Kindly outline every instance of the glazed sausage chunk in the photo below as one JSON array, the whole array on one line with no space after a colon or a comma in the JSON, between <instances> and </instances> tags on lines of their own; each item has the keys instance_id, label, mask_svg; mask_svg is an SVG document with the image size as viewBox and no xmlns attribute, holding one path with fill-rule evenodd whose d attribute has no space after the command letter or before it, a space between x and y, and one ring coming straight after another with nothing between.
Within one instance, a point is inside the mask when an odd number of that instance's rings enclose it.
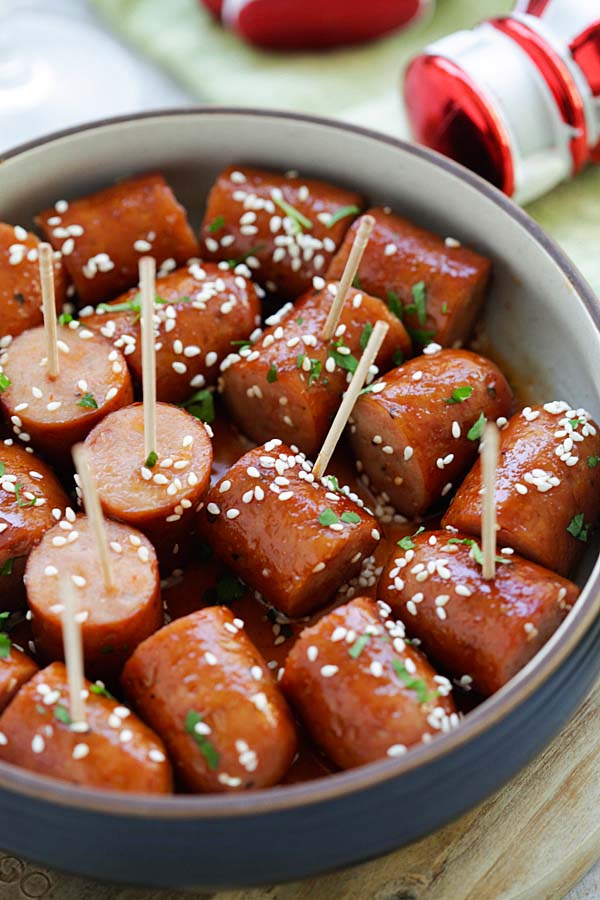
<instances>
[{"instance_id":1,"label":"glazed sausage chunk","mask_svg":"<svg viewBox=\"0 0 600 900\"><path fill-rule=\"evenodd\" d=\"M459 723L450 692L452 687L447 679L437 675L420 651L404 642L404 625L386 618L386 611L367 598L360 597L322 617L318 623L304 631L289 654L281 684L315 741L338 766L347 769L383 758L402 755L413 745L431 740L436 733L446 732Z\"/></svg>"},{"instance_id":2,"label":"glazed sausage chunk","mask_svg":"<svg viewBox=\"0 0 600 900\"><path fill-rule=\"evenodd\" d=\"M195 262L157 280L155 310L157 398L164 401L183 402L193 390L216 382L219 374L219 364L238 343L242 345L260 323L260 302L254 286L250 281L229 271L222 272L213 264L201 264ZM140 301L137 289L133 289L112 303L99 305L96 315L84 318L86 327L99 330L124 354L134 379L142 384L142 356L140 334Z\"/></svg>"},{"instance_id":3,"label":"glazed sausage chunk","mask_svg":"<svg viewBox=\"0 0 600 900\"><path fill-rule=\"evenodd\" d=\"M13 341L0 359L3 375L9 382L0 395L0 406L11 423L15 434L22 441L29 442L58 467L64 467L71 446L84 439L90 430L107 414L132 402L134 393L124 357L102 337L83 327L58 327L58 338L60 373L57 378L51 379L46 370L46 343L43 326L25 332Z\"/></svg>"},{"instance_id":4,"label":"glazed sausage chunk","mask_svg":"<svg viewBox=\"0 0 600 900\"><path fill-rule=\"evenodd\" d=\"M375 518L363 508L362 501L350 499L345 493L328 491L329 479L318 484L311 473L312 463L276 438L264 445L246 453L210 491L200 517L199 528L220 558L267 601L289 616L300 616L325 605L337 588L360 570L362 559L370 556L380 537Z\"/></svg>"},{"instance_id":5,"label":"glazed sausage chunk","mask_svg":"<svg viewBox=\"0 0 600 900\"><path fill-rule=\"evenodd\" d=\"M138 284L138 260L145 255L153 256L163 271L169 271L198 255L198 244L188 223L186 214L162 175L153 173L126 180L87 196L68 202L62 199L35 219L50 243L62 253L64 262L82 304L93 304L108 300Z\"/></svg>"},{"instance_id":6,"label":"glazed sausage chunk","mask_svg":"<svg viewBox=\"0 0 600 900\"><path fill-rule=\"evenodd\" d=\"M138 647L123 671L122 683L127 695L143 717L163 736L178 775L190 791L231 791L265 787L278 783L289 768L297 749L295 728L288 708L261 656L243 630L243 623L226 608L219 606L201 610L168 625Z\"/></svg>"},{"instance_id":7,"label":"glazed sausage chunk","mask_svg":"<svg viewBox=\"0 0 600 900\"><path fill-rule=\"evenodd\" d=\"M156 554L150 542L139 532L118 522L107 520L105 526L109 550L109 560L115 583L115 590L109 590L104 583L94 535L86 516L76 516L69 508L68 515L46 534L29 557L25 577L28 603L32 614L31 622L37 650L48 661L63 659L62 627L63 608L60 597L60 574L67 573L75 584L78 612L83 620L80 624L86 672L94 677L109 678L118 674L135 647L164 624Z\"/></svg>"},{"instance_id":8,"label":"glazed sausage chunk","mask_svg":"<svg viewBox=\"0 0 600 900\"><path fill-rule=\"evenodd\" d=\"M3 610L14 609L24 601L23 573L26 559L32 549L63 514L70 501L52 470L38 458L9 439L0 444L0 590Z\"/></svg>"},{"instance_id":9,"label":"glazed sausage chunk","mask_svg":"<svg viewBox=\"0 0 600 900\"><path fill-rule=\"evenodd\" d=\"M531 659L553 634L577 598L579 591L573 583L512 553L511 548L502 548L498 556L495 579L487 581L482 576L480 547L474 539L455 531L423 532L402 542L403 548L393 553L379 583L378 595L405 624L408 634L419 639L426 655L452 674L463 686L471 687L483 696L488 696L501 688Z\"/></svg>"},{"instance_id":10,"label":"glazed sausage chunk","mask_svg":"<svg viewBox=\"0 0 600 900\"><path fill-rule=\"evenodd\" d=\"M496 507L499 544L509 546L525 557L563 575L568 575L582 555L590 532L596 523L600 510L600 437L597 426L583 409L574 409L564 402L552 402L541 406L528 407L512 418L501 433L499 466L497 470ZM479 460L465 479L443 520L443 525L449 525L473 535L480 535L481 505L480 501L481 471Z\"/></svg>"},{"instance_id":11,"label":"glazed sausage chunk","mask_svg":"<svg viewBox=\"0 0 600 900\"><path fill-rule=\"evenodd\" d=\"M491 270L491 263L489 259L451 239L444 239L397 215L387 208L377 208L369 210L376 223L359 268L358 277L361 289L382 298L403 317L415 344L426 345L433 340L446 348L463 344L469 336L482 306ZM356 220L346 236L328 271L328 278L340 278L361 220Z\"/></svg>"},{"instance_id":12,"label":"glazed sausage chunk","mask_svg":"<svg viewBox=\"0 0 600 900\"><path fill-rule=\"evenodd\" d=\"M321 446L355 367L375 323L381 319L389 325L389 330L376 361L379 371L384 372L410 354L410 341L401 322L377 299L351 289L335 337L329 342L320 337L338 285L333 283L319 293L310 292L297 303L281 311L256 344L230 356L224 363L223 393L231 418L244 433L261 443L276 435L296 445L310 457L314 457Z\"/></svg>"},{"instance_id":13,"label":"glazed sausage chunk","mask_svg":"<svg viewBox=\"0 0 600 900\"><path fill-rule=\"evenodd\" d=\"M0 340L7 342L10 336L15 337L25 330L42 324L43 320L39 267L37 251L39 240L35 235L18 226L0 223L0 308L2 312L2 318L0 322ZM56 304L58 313L66 300L67 280L59 252L54 255L54 279Z\"/></svg>"},{"instance_id":14,"label":"glazed sausage chunk","mask_svg":"<svg viewBox=\"0 0 600 900\"><path fill-rule=\"evenodd\" d=\"M101 504L106 515L137 528L144 533L155 547L161 566L167 569L184 556L198 505L208 489L212 462L211 441L204 425L183 410L165 403L158 403L156 408L158 453L156 461L146 459L144 451L144 422L142 404L134 404L108 417L90 433L85 443L90 452Z\"/></svg>"},{"instance_id":15,"label":"glazed sausage chunk","mask_svg":"<svg viewBox=\"0 0 600 900\"><path fill-rule=\"evenodd\" d=\"M87 731L72 728L69 713L69 693L66 669L62 663L56 662L39 672L22 687L0 717L0 759L38 773L90 788L147 793L163 794L172 792L172 774L162 740L125 707L103 693L103 688L85 681Z\"/></svg>"},{"instance_id":16,"label":"glazed sausage chunk","mask_svg":"<svg viewBox=\"0 0 600 900\"><path fill-rule=\"evenodd\" d=\"M0 658L0 713L4 710L20 688L38 671L38 666L28 655L11 643L7 636L2 635L3 640L0 644L1 651Z\"/></svg>"},{"instance_id":17,"label":"glazed sausage chunk","mask_svg":"<svg viewBox=\"0 0 600 900\"><path fill-rule=\"evenodd\" d=\"M226 168L219 176L209 195L200 238L200 252L203 258L227 261L243 274L248 267L257 281L283 300L297 297L311 286L314 275L323 276L348 227L363 205L360 195L320 181L286 176L265 170L243 166Z\"/></svg>"},{"instance_id":18,"label":"glazed sausage chunk","mask_svg":"<svg viewBox=\"0 0 600 900\"><path fill-rule=\"evenodd\" d=\"M421 355L380 378L371 391L359 397L352 414L350 437L354 452L372 487L387 494L398 512L410 517L422 514L454 487L475 460L485 419L495 420L510 413L512 397L508 383L498 368L490 361L469 351L445 350L432 355Z\"/></svg>"}]
</instances>

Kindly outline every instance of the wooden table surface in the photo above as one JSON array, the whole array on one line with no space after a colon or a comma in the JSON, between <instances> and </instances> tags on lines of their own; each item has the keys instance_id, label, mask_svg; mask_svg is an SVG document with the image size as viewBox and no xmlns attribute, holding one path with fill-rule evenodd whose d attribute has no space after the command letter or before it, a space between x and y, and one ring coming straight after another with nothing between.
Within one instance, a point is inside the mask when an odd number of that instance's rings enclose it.
<instances>
[{"instance_id":1,"label":"wooden table surface","mask_svg":"<svg viewBox=\"0 0 600 900\"><path fill-rule=\"evenodd\" d=\"M189 900L337 900L561 900L600 856L600 682L556 740L528 767L495 796L454 823L415 844L373 862L319 878L269 888L219 892L154 890L110 886L74 877L9 856L0 854L0 900Z\"/></svg>"}]
</instances>

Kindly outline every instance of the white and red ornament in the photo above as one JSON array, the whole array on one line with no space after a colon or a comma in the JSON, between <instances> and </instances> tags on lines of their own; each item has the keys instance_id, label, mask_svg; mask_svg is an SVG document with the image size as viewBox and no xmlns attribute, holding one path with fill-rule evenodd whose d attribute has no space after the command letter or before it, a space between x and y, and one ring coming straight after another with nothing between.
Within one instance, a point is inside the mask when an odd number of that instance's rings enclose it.
<instances>
[{"instance_id":1,"label":"white and red ornament","mask_svg":"<svg viewBox=\"0 0 600 900\"><path fill-rule=\"evenodd\" d=\"M250 42L265 48L280 50L319 49L368 41L410 24L431 8L435 0L201 0L228 27Z\"/></svg>"},{"instance_id":2,"label":"white and red ornament","mask_svg":"<svg viewBox=\"0 0 600 900\"><path fill-rule=\"evenodd\" d=\"M519 202L532 200L573 175L590 161L600 162L600 0L519 0L512 14L488 20L470 31L456 32L430 45L409 64L405 77L404 91L407 113L416 139L474 169Z\"/></svg>"}]
</instances>

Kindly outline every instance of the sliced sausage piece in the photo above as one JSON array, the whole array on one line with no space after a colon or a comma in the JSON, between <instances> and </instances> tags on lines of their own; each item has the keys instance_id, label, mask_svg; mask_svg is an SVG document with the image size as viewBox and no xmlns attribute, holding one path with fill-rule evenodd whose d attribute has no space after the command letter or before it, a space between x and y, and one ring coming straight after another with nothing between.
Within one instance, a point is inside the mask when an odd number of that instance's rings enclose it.
<instances>
[{"instance_id":1,"label":"sliced sausage piece","mask_svg":"<svg viewBox=\"0 0 600 900\"><path fill-rule=\"evenodd\" d=\"M410 518L422 514L455 486L475 460L485 419L495 420L510 413L512 402L511 390L504 376L493 362L469 351L447 350L431 355L423 355L386 374L371 391L360 396L352 413L350 439L361 470L366 474L372 487L387 494L398 511Z\"/></svg>"},{"instance_id":2,"label":"sliced sausage piece","mask_svg":"<svg viewBox=\"0 0 600 900\"><path fill-rule=\"evenodd\" d=\"M33 548L64 513L69 504L69 499L51 468L35 456L9 439L0 444L0 592L3 610L14 609L26 601L23 580L25 560Z\"/></svg>"},{"instance_id":3,"label":"sliced sausage piece","mask_svg":"<svg viewBox=\"0 0 600 900\"><path fill-rule=\"evenodd\" d=\"M404 642L404 625L386 618L371 599L359 597L329 613L303 632L288 656L281 685L315 741L337 765L345 769L365 764L382 758L402 755L412 745L430 741L435 734L447 731L459 723L456 709L450 696L451 686L447 679L437 675L420 651Z\"/></svg>"},{"instance_id":4,"label":"sliced sausage piece","mask_svg":"<svg viewBox=\"0 0 600 900\"><path fill-rule=\"evenodd\" d=\"M566 402L557 401L527 408L513 417L501 433L499 465L497 470L496 509L499 545L508 545L525 557L563 575L568 575L581 557L589 535L600 515L600 437L597 426L585 410L571 408ZM458 491L442 522L473 535L479 535L481 524L481 468L478 460Z\"/></svg>"},{"instance_id":5,"label":"sliced sausage piece","mask_svg":"<svg viewBox=\"0 0 600 900\"><path fill-rule=\"evenodd\" d=\"M109 549L109 557L116 587L111 591L105 587L93 532L86 516L64 518L44 536L29 558L25 576L28 603L32 614L32 626L36 647L46 662L63 659L62 622L63 607L60 598L60 573L67 573L75 584L86 671L92 677L109 678L118 675L124 663L138 644L163 625L163 617L157 559L153 547L143 534L121 523L107 520L105 526Z\"/></svg>"},{"instance_id":6,"label":"sliced sausage piece","mask_svg":"<svg viewBox=\"0 0 600 900\"><path fill-rule=\"evenodd\" d=\"M223 393L228 409L235 423L246 434L261 444L275 435L297 446L310 457L314 457L320 448L337 410L351 374L362 353L374 324L380 319L388 323L389 330L376 361L379 372L385 372L410 354L411 344L402 323L390 313L382 301L351 289L348 296L335 337L330 341L323 341L321 334L338 285L333 283L322 291L308 293L297 303L280 314L255 345L230 356L224 363Z\"/></svg>"},{"instance_id":7,"label":"sliced sausage piece","mask_svg":"<svg viewBox=\"0 0 600 900\"><path fill-rule=\"evenodd\" d=\"M90 788L135 792L164 794L172 792L172 774L163 743L140 719L115 700L96 691L103 690L90 682L85 682L88 731L74 730L71 726L69 714L69 693L66 669L62 663L56 662L39 672L22 687L0 717L0 759L38 773Z\"/></svg>"},{"instance_id":8,"label":"sliced sausage piece","mask_svg":"<svg viewBox=\"0 0 600 900\"><path fill-rule=\"evenodd\" d=\"M286 176L266 170L244 166L227 168L219 176L209 195L200 237L200 252L203 258L228 261L236 270L239 265L242 273L249 267L256 281L283 300L297 297L311 286L313 277L324 275L353 218L359 214L364 204L360 195L317 180Z\"/></svg>"},{"instance_id":9,"label":"sliced sausage piece","mask_svg":"<svg viewBox=\"0 0 600 900\"><path fill-rule=\"evenodd\" d=\"M0 323L0 338L6 343L10 336L15 337L25 330L42 324L43 320L39 267L37 252L39 240L35 235L21 227L0 223L0 308L2 312L2 319ZM59 313L66 299L67 280L60 253L56 253L54 259L54 281L57 312Z\"/></svg>"},{"instance_id":10,"label":"sliced sausage piece","mask_svg":"<svg viewBox=\"0 0 600 900\"><path fill-rule=\"evenodd\" d=\"M204 425L183 410L164 403L158 403L156 411L158 456L155 465L150 467L144 453L144 425L142 404L133 404L104 419L89 435L85 443L91 453L92 465L102 506L106 515L137 528L145 534L155 547L161 567L166 570L184 559L197 509L209 486L212 457L211 441Z\"/></svg>"},{"instance_id":11,"label":"sliced sausage piece","mask_svg":"<svg viewBox=\"0 0 600 900\"><path fill-rule=\"evenodd\" d=\"M230 271L222 272L212 263L200 265L196 262L157 280L155 312L157 399L176 403L185 400L195 388L216 383L219 373L219 363L238 343L242 345L260 323L260 302L254 286L249 280ZM138 290L133 289L112 303L98 306L96 315L84 318L85 326L94 330L99 329L125 356L133 377L142 384L142 356L140 334L140 302Z\"/></svg>"},{"instance_id":12,"label":"sliced sausage piece","mask_svg":"<svg viewBox=\"0 0 600 900\"><path fill-rule=\"evenodd\" d=\"M46 343L43 326L25 332L13 341L0 360L4 376L11 382L0 394L0 405L18 438L25 442L29 442L57 466L64 468L70 460L70 448L85 437L92 428L107 414L132 402L134 393L124 357L102 337L83 327L58 327L60 375L52 380L46 372Z\"/></svg>"},{"instance_id":13,"label":"sliced sausage piece","mask_svg":"<svg viewBox=\"0 0 600 900\"><path fill-rule=\"evenodd\" d=\"M18 691L27 681L33 677L38 670L37 664L26 654L11 643L9 638L3 635L4 640L1 645L2 651L0 658L0 713L4 710Z\"/></svg>"},{"instance_id":14,"label":"sliced sausage piece","mask_svg":"<svg viewBox=\"0 0 600 900\"><path fill-rule=\"evenodd\" d=\"M261 656L244 632L243 623L224 607L218 606L198 611L167 626L140 645L128 662L122 674L122 683L128 697L143 717L163 736L178 775L189 790L197 792L234 790L265 787L278 783L289 768L297 749L296 732L290 712Z\"/></svg>"},{"instance_id":15,"label":"sliced sausage piece","mask_svg":"<svg viewBox=\"0 0 600 900\"><path fill-rule=\"evenodd\" d=\"M510 548L501 548L494 580L485 580L482 575L480 545L462 532L435 531L422 533L403 541L404 550L398 549L393 553L380 580L378 595L405 624L408 634L419 639L423 650L434 661L448 671L463 685L470 686L483 696L488 696L501 688L531 659L553 634L577 598L579 590L573 583L512 553Z\"/></svg>"},{"instance_id":16,"label":"sliced sausage piece","mask_svg":"<svg viewBox=\"0 0 600 900\"><path fill-rule=\"evenodd\" d=\"M425 345L433 340L446 348L463 344L469 336L482 306L491 271L491 260L449 238L445 239L401 217L384 207L368 210L376 223L359 268L358 277L361 288L387 301L404 319L415 344ZM328 271L328 278L340 278L360 223L360 218L350 228Z\"/></svg>"},{"instance_id":17,"label":"sliced sausage piece","mask_svg":"<svg viewBox=\"0 0 600 900\"><path fill-rule=\"evenodd\" d=\"M199 519L199 528L219 557L251 587L260 592L265 600L289 616L299 616L325 605L339 586L357 573L364 558L370 556L380 537L373 516L342 492L333 493L315 479L311 472L312 464L276 438L264 445L246 453L210 491Z\"/></svg>"},{"instance_id":18,"label":"sliced sausage piece","mask_svg":"<svg viewBox=\"0 0 600 900\"><path fill-rule=\"evenodd\" d=\"M95 193L69 202L60 199L53 207L39 214L36 219L46 238L57 250L61 250L64 262L82 304L93 304L108 300L138 283L138 263L142 255L152 255L159 266L168 271L198 255L198 245L183 208L161 174L152 173L125 180Z\"/></svg>"}]
</instances>

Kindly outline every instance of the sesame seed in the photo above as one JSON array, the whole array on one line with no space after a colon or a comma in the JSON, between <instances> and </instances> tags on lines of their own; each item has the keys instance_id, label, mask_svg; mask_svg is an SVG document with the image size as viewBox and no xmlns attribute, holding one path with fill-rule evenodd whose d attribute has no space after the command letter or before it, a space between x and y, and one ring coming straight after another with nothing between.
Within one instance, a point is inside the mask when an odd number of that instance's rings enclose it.
<instances>
[{"instance_id":1,"label":"sesame seed","mask_svg":"<svg viewBox=\"0 0 600 900\"><path fill-rule=\"evenodd\" d=\"M320 673L322 677L329 678L334 676L339 671L339 667L335 665L325 665L320 668Z\"/></svg>"},{"instance_id":2,"label":"sesame seed","mask_svg":"<svg viewBox=\"0 0 600 900\"><path fill-rule=\"evenodd\" d=\"M226 511L226 518L230 519L232 520L237 518L240 514L240 513L239 509L233 508L230 509Z\"/></svg>"},{"instance_id":3,"label":"sesame seed","mask_svg":"<svg viewBox=\"0 0 600 900\"><path fill-rule=\"evenodd\" d=\"M73 760L79 760L85 758L89 753L89 746L84 743L77 743L73 749L72 756Z\"/></svg>"},{"instance_id":4,"label":"sesame seed","mask_svg":"<svg viewBox=\"0 0 600 900\"><path fill-rule=\"evenodd\" d=\"M31 746L33 753L39 754L43 752L45 748L45 743L44 739L41 734L36 734L32 740Z\"/></svg>"}]
</instances>

